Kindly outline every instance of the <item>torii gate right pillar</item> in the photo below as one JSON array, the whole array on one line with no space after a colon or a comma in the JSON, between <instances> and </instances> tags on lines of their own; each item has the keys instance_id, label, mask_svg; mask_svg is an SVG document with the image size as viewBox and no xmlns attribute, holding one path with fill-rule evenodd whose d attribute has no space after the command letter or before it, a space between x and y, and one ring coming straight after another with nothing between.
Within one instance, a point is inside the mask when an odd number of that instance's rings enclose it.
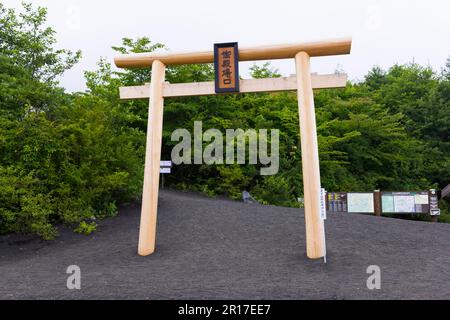
<instances>
[{"instance_id":1,"label":"torii gate right pillar","mask_svg":"<svg viewBox=\"0 0 450 320\"><path fill-rule=\"evenodd\" d=\"M321 183L316 121L313 90L311 78L310 63L310 56L305 52L299 52L295 57L297 74L298 96L300 127L302 163L304 190L304 201L306 232L306 236L307 256L311 259L319 259L326 256L326 249L324 223L320 215L320 195Z\"/></svg>"}]
</instances>

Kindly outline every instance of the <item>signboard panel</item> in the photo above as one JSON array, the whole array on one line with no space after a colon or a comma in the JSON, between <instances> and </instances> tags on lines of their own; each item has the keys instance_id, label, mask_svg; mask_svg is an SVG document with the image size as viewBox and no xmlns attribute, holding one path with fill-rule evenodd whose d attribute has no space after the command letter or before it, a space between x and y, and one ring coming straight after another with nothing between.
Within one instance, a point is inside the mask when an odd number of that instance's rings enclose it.
<instances>
[{"instance_id":1,"label":"signboard panel","mask_svg":"<svg viewBox=\"0 0 450 320\"><path fill-rule=\"evenodd\" d=\"M394 198L394 202L395 212L402 213L415 213L415 202L414 196L407 195L403 196L404 195L400 196L395 196Z\"/></svg>"},{"instance_id":2,"label":"signboard panel","mask_svg":"<svg viewBox=\"0 0 450 320\"><path fill-rule=\"evenodd\" d=\"M328 203L329 211L334 212L347 212L347 194L345 193L328 193Z\"/></svg>"},{"instance_id":3,"label":"signboard panel","mask_svg":"<svg viewBox=\"0 0 450 320\"><path fill-rule=\"evenodd\" d=\"M431 210L430 213L431 216L440 216L441 214L441 213L440 209L433 209L435 210Z\"/></svg>"},{"instance_id":4,"label":"signboard panel","mask_svg":"<svg viewBox=\"0 0 450 320\"><path fill-rule=\"evenodd\" d=\"M439 201L436 190L430 190L429 195L429 203L430 215L435 216L440 216Z\"/></svg>"},{"instance_id":5,"label":"signboard panel","mask_svg":"<svg viewBox=\"0 0 450 320\"><path fill-rule=\"evenodd\" d=\"M429 198L427 194L416 194L415 197L415 204L418 205L428 205L429 203Z\"/></svg>"},{"instance_id":6,"label":"signboard panel","mask_svg":"<svg viewBox=\"0 0 450 320\"><path fill-rule=\"evenodd\" d=\"M215 64L215 75L216 73L215 81L216 93L223 93L240 92L239 64L239 56L238 43L226 43L222 44L214 44Z\"/></svg>"},{"instance_id":7,"label":"signboard panel","mask_svg":"<svg viewBox=\"0 0 450 320\"><path fill-rule=\"evenodd\" d=\"M382 195L382 212L387 213L393 213L395 212L394 197L393 195Z\"/></svg>"},{"instance_id":8,"label":"signboard panel","mask_svg":"<svg viewBox=\"0 0 450 320\"><path fill-rule=\"evenodd\" d=\"M374 213L374 197L373 193L348 193L347 196L348 208L348 212L351 213Z\"/></svg>"},{"instance_id":9,"label":"signboard panel","mask_svg":"<svg viewBox=\"0 0 450 320\"><path fill-rule=\"evenodd\" d=\"M429 199L428 192L386 192L382 194L381 200L382 202L382 213L403 214L417 214L424 213L424 214L429 212Z\"/></svg>"}]
</instances>

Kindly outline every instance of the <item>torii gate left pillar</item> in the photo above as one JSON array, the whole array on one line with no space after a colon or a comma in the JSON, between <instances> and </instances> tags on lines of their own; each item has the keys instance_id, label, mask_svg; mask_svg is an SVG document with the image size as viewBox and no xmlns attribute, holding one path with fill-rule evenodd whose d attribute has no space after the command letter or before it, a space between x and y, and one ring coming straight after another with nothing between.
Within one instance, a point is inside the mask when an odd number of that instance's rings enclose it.
<instances>
[{"instance_id":1,"label":"torii gate left pillar","mask_svg":"<svg viewBox=\"0 0 450 320\"><path fill-rule=\"evenodd\" d=\"M148 117L144 180L141 213L140 229L138 251L139 255L146 256L154 253L156 241L157 209L158 204L159 190L160 167L162 140L164 102L163 91L163 86L165 79L165 65L157 59L152 63L152 76L150 90L150 99Z\"/></svg>"}]
</instances>

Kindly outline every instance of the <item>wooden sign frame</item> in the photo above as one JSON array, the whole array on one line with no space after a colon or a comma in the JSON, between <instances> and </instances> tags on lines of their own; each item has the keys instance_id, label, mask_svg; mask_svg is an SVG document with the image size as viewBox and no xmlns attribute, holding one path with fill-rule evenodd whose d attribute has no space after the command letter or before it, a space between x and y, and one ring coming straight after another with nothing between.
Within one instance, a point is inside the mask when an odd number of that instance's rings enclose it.
<instances>
[{"instance_id":1,"label":"wooden sign frame","mask_svg":"<svg viewBox=\"0 0 450 320\"><path fill-rule=\"evenodd\" d=\"M289 78L238 80L241 92L255 92L296 90L298 95L299 116L302 156L306 237L306 252L309 259L317 259L326 257L326 248L324 222L320 217L321 195L321 184L317 132L313 89L346 87L346 75L339 74L320 76L311 73L310 66L311 57L349 54L351 50L352 40L348 38L315 42L277 45L238 49L238 61L249 61L283 59L295 59L297 76ZM122 68L135 68L152 67L151 83L147 86L120 88L121 99L134 99L149 98L149 118L148 122L144 180L138 253L142 256L147 256L155 252L156 239L157 209L158 204L164 101L165 97L204 95L215 95L215 83L172 84L165 82L165 69L167 65L214 63L215 51L204 52L170 53L143 53L122 55L115 58L116 66Z\"/></svg>"}]
</instances>

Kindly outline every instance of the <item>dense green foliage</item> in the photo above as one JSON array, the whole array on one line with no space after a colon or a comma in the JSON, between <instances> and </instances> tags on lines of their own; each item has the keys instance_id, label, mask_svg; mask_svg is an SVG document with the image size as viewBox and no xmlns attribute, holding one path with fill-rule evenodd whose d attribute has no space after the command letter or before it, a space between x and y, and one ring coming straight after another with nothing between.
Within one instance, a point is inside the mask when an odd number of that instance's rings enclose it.
<instances>
[{"instance_id":1,"label":"dense green foliage","mask_svg":"<svg viewBox=\"0 0 450 320\"><path fill-rule=\"evenodd\" d=\"M119 101L118 88L123 85L139 85L150 80L149 70L113 71L109 62L101 60L96 71L86 72L87 93L67 94L58 86L57 77L79 60L80 54L54 48L54 30L45 27L46 10L25 5L23 15L7 9L0 4L0 233L13 232L35 233L46 239L55 238L59 222L72 226L76 232L87 234L95 230L95 220L116 214L117 205L138 198L141 193L148 101ZM387 71L374 67L360 83L349 83L346 89L316 91L316 101L322 183L329 191L414 190L444 187L450 180L450 59L441 73L416 64L396 65ZM297 198L302 196L301 154L296 93L252 94L166 99L163 139L163 159L170 159L172 147L178 142L171 142L172 131L179 128L193 129L194 121L203 121L203 129L280 129L280 173L274 176L260 176L258 165L182 165L176 167L166 181L170 187L238 198L244 189L264 203L297 207ZM167 68L167 80L173 83L211 80L215 76L211 64ZM120 53L162 50L164 45L142 38L137 40L123 39L122 46L112 47ZM267 65L251 67L253 78L279 77L278 72Z\"/></svg>"},{"instance_id":2,"label":"dense green foliage","mask_svg":"<svg viewBox=\"0 0 450 320\"><path fill-rule=\"evenodd\" d=\"M144 135L142 131L133 128L129 125L136 117L117 104L111 104L97 89L97 79L93 76L87 76L90 93L69 95L57 86L56 77L78 60L79 53L73 55L64 50L54 50L50 47L54 42L54 32L50 29L41 29L46 14L44 9L34 10L27 4L24 14L19 16L10 10L0 7L0 184L0 233L11 232L35 233L46 239L53 239L57 233L56 224L60 222L74 226L78 232L89 233L95 229L95 219L116 214L116 203L133 199L139 194L142 172L142 160Z\"/></svg>"}]
</instances>

